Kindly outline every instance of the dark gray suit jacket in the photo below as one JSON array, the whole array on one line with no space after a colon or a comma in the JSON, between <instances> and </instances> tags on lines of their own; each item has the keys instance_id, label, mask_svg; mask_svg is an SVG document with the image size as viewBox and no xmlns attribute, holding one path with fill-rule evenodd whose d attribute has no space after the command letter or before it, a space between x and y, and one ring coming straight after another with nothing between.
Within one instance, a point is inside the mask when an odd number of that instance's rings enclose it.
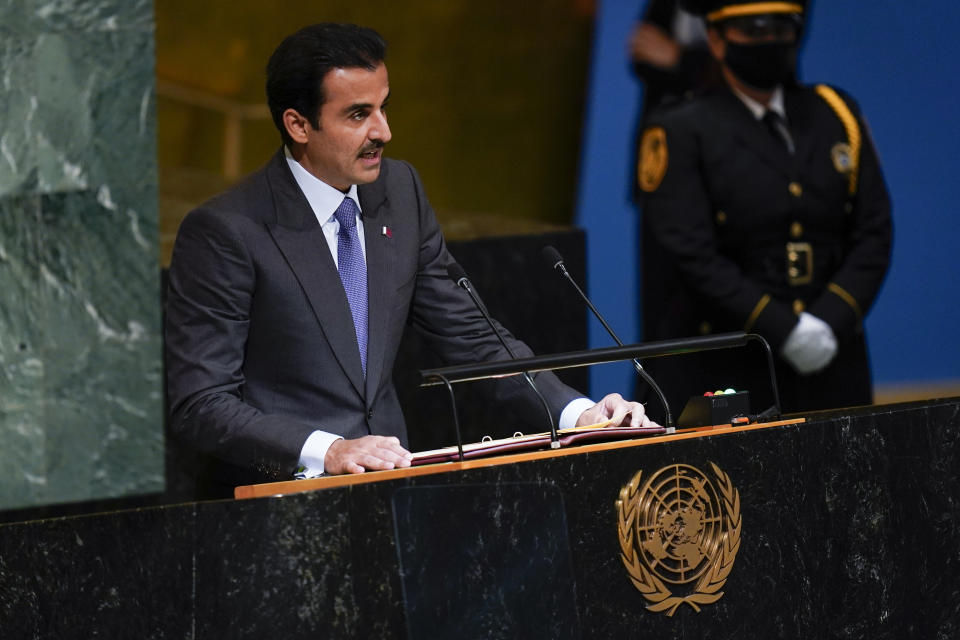
<instances>
[{"instance_id":1,"label":"dark gray suit jacket","mask_svg":"<svg viewBox=\"0 0 960 640\"><path fill-rule=\"evenodd\" d=\"M293 177L281 149L267 165L236 186L192 211L180 226L170 267L165 332L167 378L172 430L201 450L253 472L251 480L291 477L308 434L318 429L353 438L369 434L397 436L406 445L406 428L392 378L392 369L405 324L410 322L450 364L509 358L464 291L449 279L446 266L453 262L415 170L406 163L385 158L378 181L358 187L365 236L369 299L368 370L364 380L350 311L338 273L317 219ZM496 384L497 401L542 417L542 409L522 381L513 377ZM551 374L540 374L536 379L555 416L578 394ZM515 341L511 346L521 356L531 354L527 346Z\"/></svg>"}]
</instances>

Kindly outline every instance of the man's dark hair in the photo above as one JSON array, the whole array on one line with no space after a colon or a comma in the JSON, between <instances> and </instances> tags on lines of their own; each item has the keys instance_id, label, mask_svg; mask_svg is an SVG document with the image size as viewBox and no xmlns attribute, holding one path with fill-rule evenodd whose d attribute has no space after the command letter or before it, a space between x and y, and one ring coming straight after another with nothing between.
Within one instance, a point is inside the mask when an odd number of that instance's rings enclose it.
<instances>
[{"instance_id":1,"label":"man's dark hair","mask_svg":"<svg viewBox=\"0 0 960 640\"><path fill-rule=\"evenodd\" d=\"M282 121L282 114L291 107L308 120L313 128L319 128L319 111L324 102L323 79L328 72L336 68L362 68L372 71L385 59L386 43L375 30L351 24L321 23L302 28L284 39L271 56L267 66L266 89L268 104L273 120L285 144L292 143Z\"/></svg>"}]
</instances>

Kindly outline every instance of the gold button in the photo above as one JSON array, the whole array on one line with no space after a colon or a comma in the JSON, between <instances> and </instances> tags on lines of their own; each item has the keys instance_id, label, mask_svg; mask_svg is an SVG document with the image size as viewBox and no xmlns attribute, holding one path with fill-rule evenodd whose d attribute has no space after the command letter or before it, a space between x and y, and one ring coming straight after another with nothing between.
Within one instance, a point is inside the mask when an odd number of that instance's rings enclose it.
<instances>
[{"instance_id":1,"label":"gold button","mask_svg":"<svg viewBox=\"0 0 960 640\"><path fill-rule=\"evenodd\" d=\"M793 303L793 310L796 315L801 314L805 309L805 305L803 301L799 299L795 299Z\"/></svg>"},{"instance_id":2,"label":"gold button","mask_svg":"<svg viewBox=\"0 0 960 640\"><path fill-rule=\"evenodd\" d=\"M704 321L700 323L699 330L702 335L706 335L711 333L712 329L711 325L708 321Z\"/></svg>"},{"instance_id":3,"label":"gold button","mask_svg":"<svg viewBox=\"0 0 960 640\"><path fill-rule=\"evenodd\" d=\"M796 182L792 182L788 185L788 189L791 194L796 197L801 197L803 190L800 184Z\"/></svg>"},{"instance_id":4,"label":"gold button","mask_svg":"<svg viewBox=\"0 0 960 640\"><path fill-rule=\"evenodd\" d=\"M725 211L717 211L716 216L716 220L717 224L722 225L726 223L727 217Z\"/></svg>"},{"instance_id":5,"label":"gold button","mask_svg":"<svg viewBox=\"0 0 960 640\"><path fill-rule=\"evenodd\" d=\"M790 230L790 234L792 238L796 239L801 237L803 233L803 227L801 223L797 221L791 222Z\"/></svg>"}]
</instances>

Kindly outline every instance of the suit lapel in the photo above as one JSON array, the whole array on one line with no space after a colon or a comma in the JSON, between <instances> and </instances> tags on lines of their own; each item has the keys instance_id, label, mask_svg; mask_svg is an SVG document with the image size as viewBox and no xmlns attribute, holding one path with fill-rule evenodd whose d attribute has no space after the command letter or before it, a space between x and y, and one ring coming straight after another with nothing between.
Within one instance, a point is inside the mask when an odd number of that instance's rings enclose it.
<instances>
[{"instance_id":1,"label":"suit lapel","mask_svg":"<svg viewBox=\"0 0 960 640\"><path fill-rule=\"evenodd\" d=\"M783 172L787 177L792 177L794 173L794 158L772 135L766 128L765 124L756 120L752 113L732 91L728 89L723 91L716 105L716 116L719 122L730 123L734 136L742 145L765 161L768 165L772 166Z\"/></svg>"},{"instance_id":2,"label":"suit lapel","mask_svg":"<svg viewBox=\"0 0 960 640\"><path fill-rule=\"evenodd\" d=\"M268 229L295 274L340 365L359 394L364 396L365 388L353 320L341 281L321 228L309 204L293 177L281 149L268 166L267 174L273 196L277 220L276 224L269 224Z\"/></svg>"},{"instance_id":3,"label":"suit lapel","mask_svg":"<svg viewBox=\"0 0 960 640\"><path fill-rule=\"evenodd\" d=\"M358 193L361 206L365 240L368 294L368 331L366 397L373 398L380 384L382 375L388 334L389 313L395 300L389 293L395 262L395 244L390 236L384 234L384 227L390 228L393 217L384 187L384 177L388 169L384 163L381 170L381 179L371 184L358 186Z\"/></svg>"}]
</instances>

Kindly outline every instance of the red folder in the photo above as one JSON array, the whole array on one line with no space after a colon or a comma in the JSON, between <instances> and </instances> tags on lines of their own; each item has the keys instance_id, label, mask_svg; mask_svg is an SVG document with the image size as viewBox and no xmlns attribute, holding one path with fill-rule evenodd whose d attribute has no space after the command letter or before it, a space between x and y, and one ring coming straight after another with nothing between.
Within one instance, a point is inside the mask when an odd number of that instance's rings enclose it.
<instances>
[{"instance_id":1,"label":"red folder","mask_svg":"<svg viewBox=\"0 0 960 640\"><path fill-rule=\"evenodd\" d=\"M562 447L591 442L623 440L666 433L666 429L662 426L644 427L613 427L591 426L567 429L558 431L558 441ZM546 449L550 447L551 437L549 432L527 435L519 435L509 438L494 440L489 440L463 445L463 456L465 460L482 458L509 453ZM410 464L414 466L444 462L459 461L459 452L456 446L415 453Z\"/></svg>"}]
</instances>

